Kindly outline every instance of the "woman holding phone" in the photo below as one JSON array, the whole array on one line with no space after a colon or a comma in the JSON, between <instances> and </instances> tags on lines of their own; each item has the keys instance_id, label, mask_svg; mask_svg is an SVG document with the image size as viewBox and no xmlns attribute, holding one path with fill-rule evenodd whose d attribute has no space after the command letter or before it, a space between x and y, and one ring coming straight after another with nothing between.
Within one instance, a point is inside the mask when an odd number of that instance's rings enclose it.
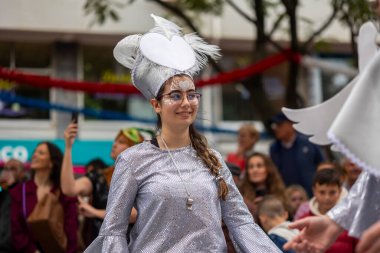
<instances>
[{"instance_id":1,"label":"woman holding phone","mask_svg":"<svg viewBox=\"0 0 380 253\"><path fill-rule=\"evenodd\" d=\"M64 133L65 145L65 149L62 166L61 175L61 179L62 191L69 196L79 196L79 210L81 214L90 219L92 226L90 239L91 241L97 236L105 215L105 210L107 202L109 187L112 175L114 170L114 166L112 166L103 170L93 170L89 172L84 176L77 179L74 178L72 159L72 149L78 130L77 118L74 113L72 121L67 127ZM110 155L114 161L122 151L139 143L144 139L138 130L134 128L126 128L119 131L113 143ZM132 210L130 222L133 224L136 216L136 211ZM90 197L92 204L85 201L83 197Z\"/></svg>"}]
</instances>

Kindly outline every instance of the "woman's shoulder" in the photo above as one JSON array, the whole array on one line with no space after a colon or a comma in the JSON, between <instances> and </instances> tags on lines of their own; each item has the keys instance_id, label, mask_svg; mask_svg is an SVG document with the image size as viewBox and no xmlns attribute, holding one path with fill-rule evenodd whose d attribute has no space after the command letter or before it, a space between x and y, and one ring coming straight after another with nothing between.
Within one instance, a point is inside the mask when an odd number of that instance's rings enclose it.
<instances>
[{"instance_id":1,"label":"woman's shoulder","mask_svg":"<svg viewBox=\"0 0 380 253\"><path fill-rule=\"evenodd\" d=\"M141 165L141 161L145 158L151 157L155 155L157 148L150 143L150 141L145 141L141 143L133 146L121 152L117 159L115 163L115 171L119 171L118 167L122 168L126 167L135 169Z\"/></svg>"},{"instance_id":2,"label":"woman's shoulder","mask_svg":"<svg viewBox=\"0 0 380 253\"><path fill-rule=\"evenodd\" d=\"M124 159L128 159L128 157L133 156L139 155L145 152L147 152L151 149L152 145L150 142L150 140L147 140L128 148L122 152L120 153L119 157Z\"/></svg>"}]
</instances>

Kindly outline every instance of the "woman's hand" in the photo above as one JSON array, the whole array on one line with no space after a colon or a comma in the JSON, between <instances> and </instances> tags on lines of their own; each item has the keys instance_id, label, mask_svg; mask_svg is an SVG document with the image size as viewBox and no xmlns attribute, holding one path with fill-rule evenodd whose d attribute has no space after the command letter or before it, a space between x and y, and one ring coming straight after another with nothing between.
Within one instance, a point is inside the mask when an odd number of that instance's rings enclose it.
<instances>
[{"instance_id":1,"label":"woman's hand","mask_svg":"<svg viewBox=\"0 0 380 253\"><path fill-rule=\"evenodd\" d=\"M373 225L363 233L362 237L360 239L358 244L356 248L356 252L359 253L375 253L380 252L380 239L379 241L380 233L380 221L379 221Z\"/></svg>"},{"instance_id":2,"label":"woman's hand","mask_svg":"<svg viewBox=\"0 0 380 253\"><path fill-rule=\"evenodd\" d=\"M325 252L325 250L329 248L343 230L343 229L330 219L326 216L322 216L318 217L310 217L303 219L297 221L289 225L289 228L294 229L298 229L302 232L283 246L285 250L293 249L297 252L320 253Z\"/></svg>"},{"instance_id":3,"label":"woman's hand","mask_svg":"<svg viewBox=\"0 0 380 253\"><path fill-rule=\"evenodd\" d=\"M75 123L70 123L67 127L64 132L64 136L65 142L67 148L71 148L74 142L76 135L77 137L78 125Z\"/></svg>"},{"instance_id":4,"label":"woman's hand","mask_svg":"<svg viewBox=\"0 0 380 253\"><path fill-rule=\"evenodd\" d=\"M104 219L105 215L105 210L102 210L94 208L94 207L86 202L82 197L78 197L79 204L78 209L79 209L79 213L84 216L90 218L95 218Z\"/></svg>"}]
</instances>

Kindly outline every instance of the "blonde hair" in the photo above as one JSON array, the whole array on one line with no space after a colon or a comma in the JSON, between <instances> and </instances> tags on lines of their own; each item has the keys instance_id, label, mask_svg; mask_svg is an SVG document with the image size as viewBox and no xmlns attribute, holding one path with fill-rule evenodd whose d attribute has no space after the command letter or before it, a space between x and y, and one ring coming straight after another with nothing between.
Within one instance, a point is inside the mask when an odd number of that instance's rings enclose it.
<instances>
[{"instance_id":1,"label":"blonde hair","mask_svg":"<svg viewBox=\"0 0 380 253\"><path fill-rule=\"evenodd\" d=\"M262 201L259 203L257 213L259 216L262 215L266 215L271 218L275 218L284 215L287 211L283 202L281 199L273 195L269 195L264 197Z\"/></svg>"},{"instance_id":2,"label":"blonde hair","mask_svg":"<svg viewBox=\"0 0 380 253\"><path fill-rule=\"evenodd\" d=\"M299 185L291 185L287 187L285 191L285 194L287 202L290 202L291 195L295 192L299 192L302 193L303 197L304 197L304 201L307 201L308 199L308 195L303 187Z\"/></svg>"},{"instance_id":3,"label":"blonde hair","mask_svg":"<svg viewBox=\"0 0 380 253\"><path fill-rule=\"evenodd\" d=\"M256 139L256 141L258 140L260 135L258 131L254 125L255 124L250 123L246 123L242 125L241 126L238 131L239 134L244 131L246 130L247 131Z\"/></svg>"}]
</instances>

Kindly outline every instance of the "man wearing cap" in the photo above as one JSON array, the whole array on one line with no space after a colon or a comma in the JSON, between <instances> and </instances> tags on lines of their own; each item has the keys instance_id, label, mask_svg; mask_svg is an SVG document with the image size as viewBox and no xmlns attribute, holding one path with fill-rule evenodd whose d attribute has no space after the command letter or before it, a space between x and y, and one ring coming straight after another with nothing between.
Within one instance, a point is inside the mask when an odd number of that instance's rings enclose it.
<instances>
[{"instance_id":1,"label":"man wearing cap","mask_svg":"<svg viewBox=\"0 0 380 253\"><path fill-rule=\"evenodd\" d=\"M270 148L270 155L277 167L286 185L298 184L304 187L308 194L312 197L312 179L318 164L324 160L320 149L317 145L313 144L304 136L296 132L293 127L292 124L282 112L280 112L271 119L271 128L273 129L276 139Z\"/></svg>"}]
</instances>

